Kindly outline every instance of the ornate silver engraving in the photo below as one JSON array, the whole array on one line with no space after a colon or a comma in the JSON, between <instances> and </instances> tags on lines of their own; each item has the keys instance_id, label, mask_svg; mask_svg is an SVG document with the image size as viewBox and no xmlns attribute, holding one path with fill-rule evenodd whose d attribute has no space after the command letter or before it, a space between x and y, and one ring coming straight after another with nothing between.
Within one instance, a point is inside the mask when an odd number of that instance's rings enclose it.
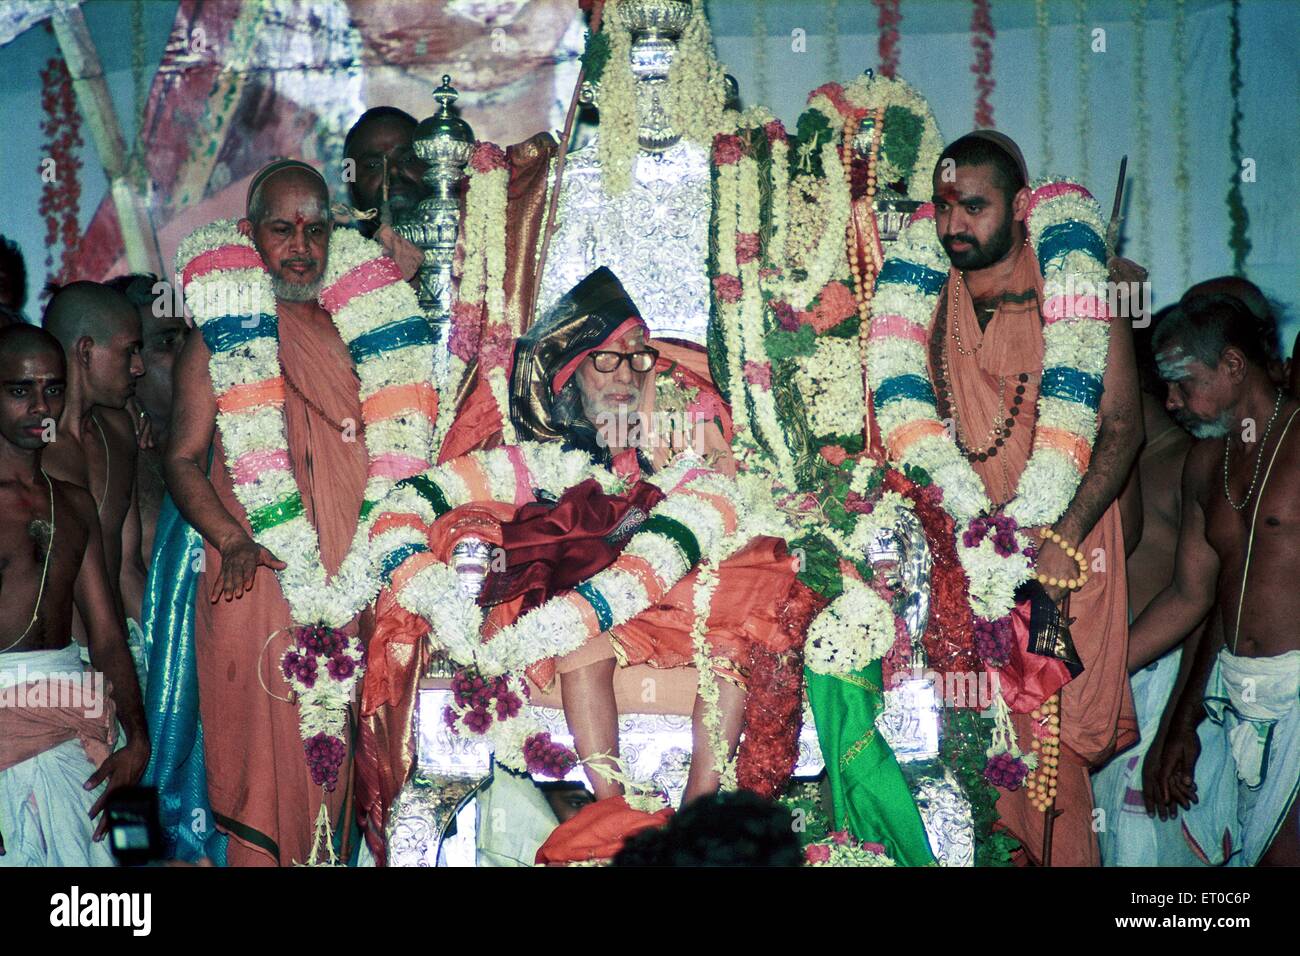
<instances>
[{"instance_id":1,"label":"ornate silver engraving","mask_svg":"<svg viewBox=\"0 0 1300 956\"><path fill-rule=\"evenodd\" d=\"M945 769L942 777L929 777L921 779L914 792L931 847L939 865L947 867L969 867L974 865L974 838L970 804L951 772Z\"/></svg>"},{"instance_id":2,"label":"ornate silver engraving","mask_svg":"<svg viewBox=\"0 0 1300 956\"><path fill-rule=\"evenodd\" d=\"M701 148L683 140L657 154L639 153L635 161L632 184L625 194L611 198L603 190L595 137L588 144L568 155L561 183L556 228L547 253L539 300L539 316L594 269L603 265L613 270L638 306L653 335L672 336L705 345L709 311L709 280L707 274L708 233L711 210L708 154Z\"/></svg>"}]
</instances>

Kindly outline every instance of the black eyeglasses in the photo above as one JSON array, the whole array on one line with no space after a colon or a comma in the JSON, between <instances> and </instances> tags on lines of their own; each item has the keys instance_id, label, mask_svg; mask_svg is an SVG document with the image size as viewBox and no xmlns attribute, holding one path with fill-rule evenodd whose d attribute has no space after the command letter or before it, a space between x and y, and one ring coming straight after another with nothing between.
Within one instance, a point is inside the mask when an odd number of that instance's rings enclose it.
<instances>
[{"instance_id":1,"label":"black eyeglasses","mask_svg":"<svg viewBox=\"0 0 1300 956\"><path fill-rule=\"evenodd\" d=\"M589 356L596 370L603 373L613 373L621 364L626 359L633 372L644 373L649 371L654 367L659 355L658 351L652 348L648 348L629 353L610 351L592 351Z\"/></svg>"}]
</instances>

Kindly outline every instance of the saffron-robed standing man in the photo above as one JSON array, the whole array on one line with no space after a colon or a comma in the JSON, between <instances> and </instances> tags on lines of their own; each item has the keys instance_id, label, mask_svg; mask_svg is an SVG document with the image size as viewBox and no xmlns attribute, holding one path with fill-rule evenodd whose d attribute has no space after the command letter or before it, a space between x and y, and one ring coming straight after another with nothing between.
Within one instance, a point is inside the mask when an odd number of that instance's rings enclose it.
<instances>
[{"instance_id":1,"label":"saffron-robed standing man","mask_svg":"<svg viewBox=\"0 0 1300 956\"><path fill-rule=\"evenodd\" d=\"M175 370L176 394L165 472L168 488L182 514L205 539L205 561L195 608L196 651L209 795L219 828L231 837L226 859L231 866L306 863L312 855L313 827L324 801L344 860L351 801L351 761L345 760L333 792L313 783L304 754L297 707L290 703L279 664L293 621L274 571L285 567L280 558L255 543L215 426L217 406L209 369L210 350L202 335L190 335ZM339 423L363 421L357 379L350 355L329 314L317 304L332 229L327 188L319 173L303 162L281 160L264 168L252 181L241 232L252 240L271 277L277 308L279 354L285 383L284 412L289 459L307 517L318 533L323 564L330 575L336 573L354 537L366 479L367 453L363 433L345 435ZM215 446L209 474L209 447Z\"/></svg>"},{"instance_id":2,"label":"saffron-robed standing man","mask_svg":"<svg viewBox=\"0 0 1300 956\"><path fill-rule=\"evenodd\" d=\"M1031 193L1023 157L1013 141L1001 134L980 129L947 146L934 173L935 225L952 267L939 300L929 350L931 380L949 394L949 410L960 445L996 507L1012 500L1034 445L1044 364L1043 279L1027 230ZM1127 631L1125 556L1117 498L1144 437L1131 333L1123 319L1114 319L1097 410L1098 432L1076 492L1052 530L1092 561L1098 553L1105 559L1104 572L1095 566L1086 584L1071 595L1072 638L1085 669L1063 688L1052 864L1095 866L1101 862L1093 822L1089 769L1136 740L1136 723L1126 669ZM1040 862L1045 814L1032 806L1024 787L1003 793L997 805L1000 821L1020 842L1028 860ZM1060 546L1038 540L1037 574L1064 582L1079 575L1079 568ZM1030 752L1029 715L1014 716L1022 751ZM1064 586L1044 585L1049 597L1059 605L1066 593Z\"/></svg>"}]
</instances>

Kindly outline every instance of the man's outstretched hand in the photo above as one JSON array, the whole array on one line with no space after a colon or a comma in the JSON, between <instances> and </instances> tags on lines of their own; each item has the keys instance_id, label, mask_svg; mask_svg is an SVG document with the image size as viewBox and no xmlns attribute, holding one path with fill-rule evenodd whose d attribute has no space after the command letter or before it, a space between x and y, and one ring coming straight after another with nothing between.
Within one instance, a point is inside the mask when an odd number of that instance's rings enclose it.
<instances>
[{"instance_id":1,"label":"man's outstretched hand","mask_svg":"<svg viewBox=\"0 0 1300 956\"><path fill-rule=\"evenodd\" d=\"M109 755L84 785L86 790L92 790L104 781L108 781L107 787L90 809L89 814L92 820L100 816L94 835L96 841L102 839L107 827L107 816L101 816L111 794L119 788L137 784L143 775L150 759L150 746L146 738L134 737L122 748Z\"/></svg>"},{"instance_id":2,"label":"man's outstretched hand","mask_svg":"<svg viewBox=\"0 0 1300 956\"><path fill-rule=\"evenodd\" d=\"M223 596L227 602L239 598L252 588L258 565L281 571L286 565L265 548L257 544L244 534L219 548L221 563L220 573L213 585L210 599L214 603Z\"/></svg>"}]
</instances>

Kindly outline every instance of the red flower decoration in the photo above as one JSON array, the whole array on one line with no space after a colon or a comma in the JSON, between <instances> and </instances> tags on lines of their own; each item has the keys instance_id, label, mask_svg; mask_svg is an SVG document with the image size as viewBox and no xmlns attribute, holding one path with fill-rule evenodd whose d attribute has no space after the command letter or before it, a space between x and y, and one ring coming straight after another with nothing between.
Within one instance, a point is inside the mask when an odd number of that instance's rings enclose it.
<instances>
[{"instance_id":1,"label":"red flower decoration","mask_svg":"<svg viewBox=\"0 0 1300 956\"><path fill-rule=\"evenodd\" d=\"M471 156L469 164L474 172L482 174L490 172L494 170L507 168L506 154L499 146L490 142L480 142L476 146Z\"/></svg>"},{"instance_id":2,"label":"red flower decoration","mask_svg":"<svg viewBox=\"0 0 1300 956\"><path fill-rule=\"evenodd\" d=\"M827 444L818 449L822 457L832 465L836 467L840 465L847 459L848 455L844 448L838 445Z\"/></svg>"},{"instance_id":3,"label":"red flower decoration","mask_svg":"<svg viewBox=\"0 0 1300 956\"><path fill-rule=\"evenodd\" d=\"M453 306L449 344L449 348L453 355L465 362L471 361L478 353L483 330L484 308L481 303L458 302Z\"/></svg>"},{"instance_id":4,"label":"red flower decoration","mask_svg":"<svg viewBox=\"0 0 1300 956\"><path fill-rule=\"evenodd\" d=\"M714 164L720 166L735 164L745 155L745 145L743 140L735 134L719 134L714 138L713 153Z\"/></svg>"},{"instance_id":5,"label":"red flower decoration","mask_svg":"<svg viewBox=\"0 0 1300 956\"><path fill-rule=\"evenodd\" d=\"M738 264L744 264L756 260L760 251L760 236L756 233L738 233L736 243L736 258Z\"/></svg>"},{"instance_id":6,"label":"red flower decoration","mask_svg":"<svg viewBox=\"0 0 1300 956\"><path fill-rule=\"evenodd\" d=\"M830 859L831 851L829 847L821 844L813 844L805 847L805 858L808 863L816 864L819 863L828 863Z\"/></svg>"},{"instance_id":7,"label":"red flower decoration","mask_svg":"<svg viewBox=\"0 0 1300 956\"><path fill-rule=\"evenodd\" d=\"M788 135L783 125L780 120L774 120L764 125L764 131L770 144L779 141L784 142L788 141Z\"/></svg>"},{"instance_id":8,"label":"red flower decoration","mask_svg":"<svg viewBox=\"0 0 1300 956\"><path fill-rule=\"evenodd\" d=\"M818 334L822 334L857 313L858 309L856 299L852 291L841 282L833 281L825 286L820 294L818 302L808 320Z\"/></svg>"},{"instance_id":9,"label":"red flower decoration","mask_svg":"<svg viewBox=\"0 0 1300 956\"><path fill-rule=\"evenodd\" d=\"M745 381L752 385L756 385L766 390L771 390L771 368L770 364L746 361L743 368L743 376Z\"/></svg>"},{"instance_id":10,"label":"red flower decoration","mask_svg":"<svg viewBox=\"0 0 1300 956\"><path fill-rule=\"evenodd\" d=\"M771 309L782 329L786 331L797 332L801 324L798 315L794 309L788 302L777 300L771 303Z\"/></svg>"},{"instance_id":11,"label":"red flower decoration","mask_svg":"<svg viewBox=\"0 0 1300 956\"><path fill-rule=\"evenodd\" d=\"M480 349L480 357L482 366L486 369L508 367L514 346L514 340L511 330L506 323L497 323L487 327Z\"/></svg>"},{"instance_id":12,"label":"red flower decoration","mask_svg":"<svg viewBox=\"0 0 1300 956\"><path fill-rule=\"evenodd\" d=\"M739 301L743 290L742 284L737 276L726 274L715 276L712 282L714 293L721 302L732 303Z\"/></svg>"}]
</instances>

